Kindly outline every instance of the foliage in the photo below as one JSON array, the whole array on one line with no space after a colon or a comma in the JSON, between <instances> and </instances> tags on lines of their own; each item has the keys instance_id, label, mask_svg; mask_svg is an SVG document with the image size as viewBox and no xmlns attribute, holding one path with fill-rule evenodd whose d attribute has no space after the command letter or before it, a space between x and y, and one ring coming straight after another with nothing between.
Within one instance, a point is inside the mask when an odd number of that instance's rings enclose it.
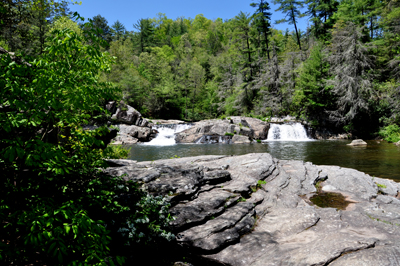
<instances>
[{"instance_id":1,"label":"foliage","mask_svg":"<svg viewBox=\"0 0 400 266\"><path fill-rule=\"evenodd\" d=\"M103 157L109 159L127 159L129 155L131 148L127 148L122 146L123 145L109 145L111 146L107 146L107 147L103 152Z\"/></svg>"},{"instance_id":2,"label":"foliage","mask_svg":"<svg viewBox=\"0 0 400 266\"><path fill-rule=\"evenodd\" d=\"M301 49L301 45L299 32L297 28L298 19L305 16L301 13L300 9L303 8L303 3L302 1L294 0L274 0L274 4L278 4L280 5L278 9L275 11L280 11L284 13L285 17L282 19L277 21L276 23L278 24L287 22L294 25L297 39L297 41L300 51Z\"/></svg>"},{"instance_id":3,"label":"foliage","mask_svg":"<svg viewBox=\"0 0 400 266\"><path fill-rule=\"evenodd\" d=\"M326 56L322 50L322 44L317 44L312 49L309 57L299 68L299 74L294 95L294 102L302 112L311 116L320 115L324 108L328 106L329 101L332 97L329 93L329 88L326 84L327 75L329 68L329 64L327 63Z\"/></svg>"},{"instance_id":4,"label":"foliage","mask_svg":"<svg viewBox=\"0 0 400 266\"><path fill-rule=\"evenodd\" d=\"M50 34L45 51L42 55L27 62L4 52L0 57L0 100L0 122L2 126L0 130L0 166L1 178L0 219L3 223L0 246L0 260L2 264L91 265L123 263L124 247L129 244L134 246L155 243L157 238L169 239L173 237L162 228L172 219L167 215L168 204L165 199L152 197L139 190L138 184L119 178L110 177L99 170L105 167L100 147L104 144L97 138L109 131L105 126L92 131L83 130L81 125L88 124L89 119L95 119L104 112L103 106L107 100L118 98L117 91L109 84L98 80L99 72L109 70L112 60L107 54L100 52L99 40L91 31L85 31L82 36L69 29L54 29ZM125 235L120 233L130 231Z\"/></svg>"},{"instance_id":5,"label":"foliage","mask_svg":"<svg viewBox=\"0 0 400 266\"><path fill-rule=\"evenodd\" d=\"M362 29L358 27L353 23L349 23L346 27L337 30L334 34L333 38L334 44L332 47L332 54L330 57L330 62L333 68L334 79L329 81L329 84L333 85L332 93L338 97L337 104L337 110L331 112L331 119L341 122L350 122L361 112L367 112L369 108L368 102L373 92L372 90L371 75L370 71L373 66L372 60L368 53L367 47L361 42L362 33Z\"/></svg>"},{"instance_id":6,"label":"foliage","mask_svg":"<svg viewBox=\"0 0 400 266\"><path fill-rule=\"evenodd\" d=\"M381 184L377 183L375 184L380 188L387 188L386 185Z\"/></svg>"},{"instance_id":7,"label":"foliage","mask_svg":"<svg viewBox=\"0 0 400 266\"><path fill-rule=\"evenodd\" d=\"M266 181L262 180L258 180L257 185L258 189L259 188L263 187L261 186L267 183Z\"/></svg>"},{"instance_id":8,"label":"foliage","mask_svg":"<svg viewBox=\"0 0 400 266\"><path fill-rule=\"evenodd\" d=\"M400 141L400 128L398 125L392 124L394 125L390 125L383 128L379 131L379 135L389 142L396 142Z\"/></svg>"},{"instance_id":9,"label":"foliage","mask_svg":"<svg viewBox=\"0 0 400 266\"><path fill-rule=\"evenodd\" d=\"M400 122L400 59L399 55L400 39L400 6L398 1L358 0L338 1L334 0L304 1L280 0L276 2L290 28L285 31L273 30L268 1L249 1L254 8L252 15L241 12L229 20L215 19L211 20L199 13L194 19L181 17L173 20L161 12L153 18L144 18L137 21L133 32L127 32L121 22L117 21L109 26L106 19L99 15L91 19L98 26L85 29L110 43L104 48L117 60L110 73L102 72L100 80L112 82L113 86L122 89L121 97L147 117L192 121L219 117L223 115L241 115L270 116L300 115L306 119L315 120L323 127L341 127L353 124L353 134L370 133L380 127ZM36 55L43 51L44 39L54 27L60 30L59 16L68 27L77 27L62 14L69 11L50 3L46 4L49 10L45 12L38 7L34 11L28 4L19 10L14 3L27 1L7 1L15 5L5 5L7 13L1 15L4 22L0 35L0 43L15 51L23 51L27 54ZM306 29L298 29L298 19L306 15L309 19L310 27ZM44 17L50 23L42 24Z\"/></svg>"}]
</instances>

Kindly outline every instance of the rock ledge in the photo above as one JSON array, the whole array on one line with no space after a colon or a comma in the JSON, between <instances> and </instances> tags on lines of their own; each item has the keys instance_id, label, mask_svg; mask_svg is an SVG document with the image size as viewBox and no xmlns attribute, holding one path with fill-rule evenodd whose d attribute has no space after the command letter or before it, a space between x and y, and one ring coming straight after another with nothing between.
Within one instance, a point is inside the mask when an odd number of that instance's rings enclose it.
<instances>
[{"instance_id":1,"label":"rock ledge","mask_svg":"<svg viewBox=\"0 0 400 266\"><path fill-rule=\"evenodd\" d=\"M118 166L105 169L109 174L116 175L128 174L123 178L137 181L153 195L168 195L172 205L170 211L177 218L169 225L176 236L176 243L185 248L193 256L202 257L203 263L193 265L235 265L239 266L278 265L400 265L400 202L399 197L400 185L392 181L369 176L356 170L334 166L319 166L300 161L277 160L267 153L236 156L203 156L173 159L150 162L129 163L122 161ZM316 193L316 184L323 190L341 193L353 202L345 211L330 208L322 208L308 203L307 198ZM118 165L118 161L114 160L114 165Z\"/></svg>"}]
</instances>

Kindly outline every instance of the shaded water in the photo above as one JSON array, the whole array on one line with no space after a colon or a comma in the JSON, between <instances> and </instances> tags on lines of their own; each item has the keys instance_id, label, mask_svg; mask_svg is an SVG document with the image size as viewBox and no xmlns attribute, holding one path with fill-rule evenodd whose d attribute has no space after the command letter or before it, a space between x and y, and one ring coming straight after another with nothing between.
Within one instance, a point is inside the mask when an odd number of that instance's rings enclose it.
<instances>
[{"instance_id":1,"label":"shaded water","mask_svg":"<svg viewBox=\"0 0 400 266\"><path fill-rule=\"evenodd\" d=\"M311 197L310 200L312 203L320 207L325 208L330 208L328 207L335 208L341 210L345 210L347 207L351 202L346 200L345 196L339 193L329 192L318 192L318 193Z\"/></svg>"},{"instance_id":2,"label":"shaded water","mask_svg":"<svg viewBox=\"0 0 400 266\"><path fill-rule=\"evenodd\" d=\"M346 146L351 141L345 140L325 140L321 141L306 141L302 142L280 141L272 141L261 144L257 143L249 144L178 144L170 146L159 146L131 145L130 159L141 161L150 161L160 159L167 159L176 156L183 157L203 155L241 155L249 153L270 153L274 158L308 161L318 165L336 165L344 167L353 168L373 176L392 179L400 183L400 147L385 142L367 141L368 145L365 147L358 147Z\"/></svg>"}]
</instances>

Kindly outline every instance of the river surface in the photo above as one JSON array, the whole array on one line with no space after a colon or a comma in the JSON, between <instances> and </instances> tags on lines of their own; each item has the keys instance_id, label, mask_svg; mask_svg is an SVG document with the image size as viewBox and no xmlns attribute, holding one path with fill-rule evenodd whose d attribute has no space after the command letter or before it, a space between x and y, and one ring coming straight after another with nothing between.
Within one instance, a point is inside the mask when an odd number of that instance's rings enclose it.
<instances>
[{"instance_id":1,"label":"river surface","mask_svg":"<svg viewBox=\"0 0 400 266\"><path fill-rule=\"evenodd\" d=\"M368 145L365 147L354 147L346 145L351 142L347 140L324 140L320 141L269 141L264 143L240 144L178 144L167 146L152 146L139 144L128 146L131 148L130 159L140 161L149 161L161 159L168 159L175 156L182 157L205 155L241 155L249 153L270 153L274 158L307 161L317 165L336 165L344 167L353 168L366 173L372 176L391 179L400 182L400 147L383 141L367 141Z\"/></svg>"}]
</instances>

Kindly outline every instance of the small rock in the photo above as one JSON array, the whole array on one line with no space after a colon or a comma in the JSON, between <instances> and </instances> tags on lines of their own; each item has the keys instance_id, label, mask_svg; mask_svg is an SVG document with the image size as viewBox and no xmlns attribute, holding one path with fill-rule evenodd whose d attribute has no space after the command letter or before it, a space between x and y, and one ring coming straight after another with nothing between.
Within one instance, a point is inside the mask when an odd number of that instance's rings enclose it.
<instances>
[{"instance_id":1,"label":"small rock","mask_svg":"<svg viewBox=\"0 0 400 266\"><path fill-rule=\"evenodd\" d=\"M367 145L367 143L361 139L357 139L355 140L354 140L349 144L346 145L354 146L358 146Z\"/></svg>"}]
</instances>

